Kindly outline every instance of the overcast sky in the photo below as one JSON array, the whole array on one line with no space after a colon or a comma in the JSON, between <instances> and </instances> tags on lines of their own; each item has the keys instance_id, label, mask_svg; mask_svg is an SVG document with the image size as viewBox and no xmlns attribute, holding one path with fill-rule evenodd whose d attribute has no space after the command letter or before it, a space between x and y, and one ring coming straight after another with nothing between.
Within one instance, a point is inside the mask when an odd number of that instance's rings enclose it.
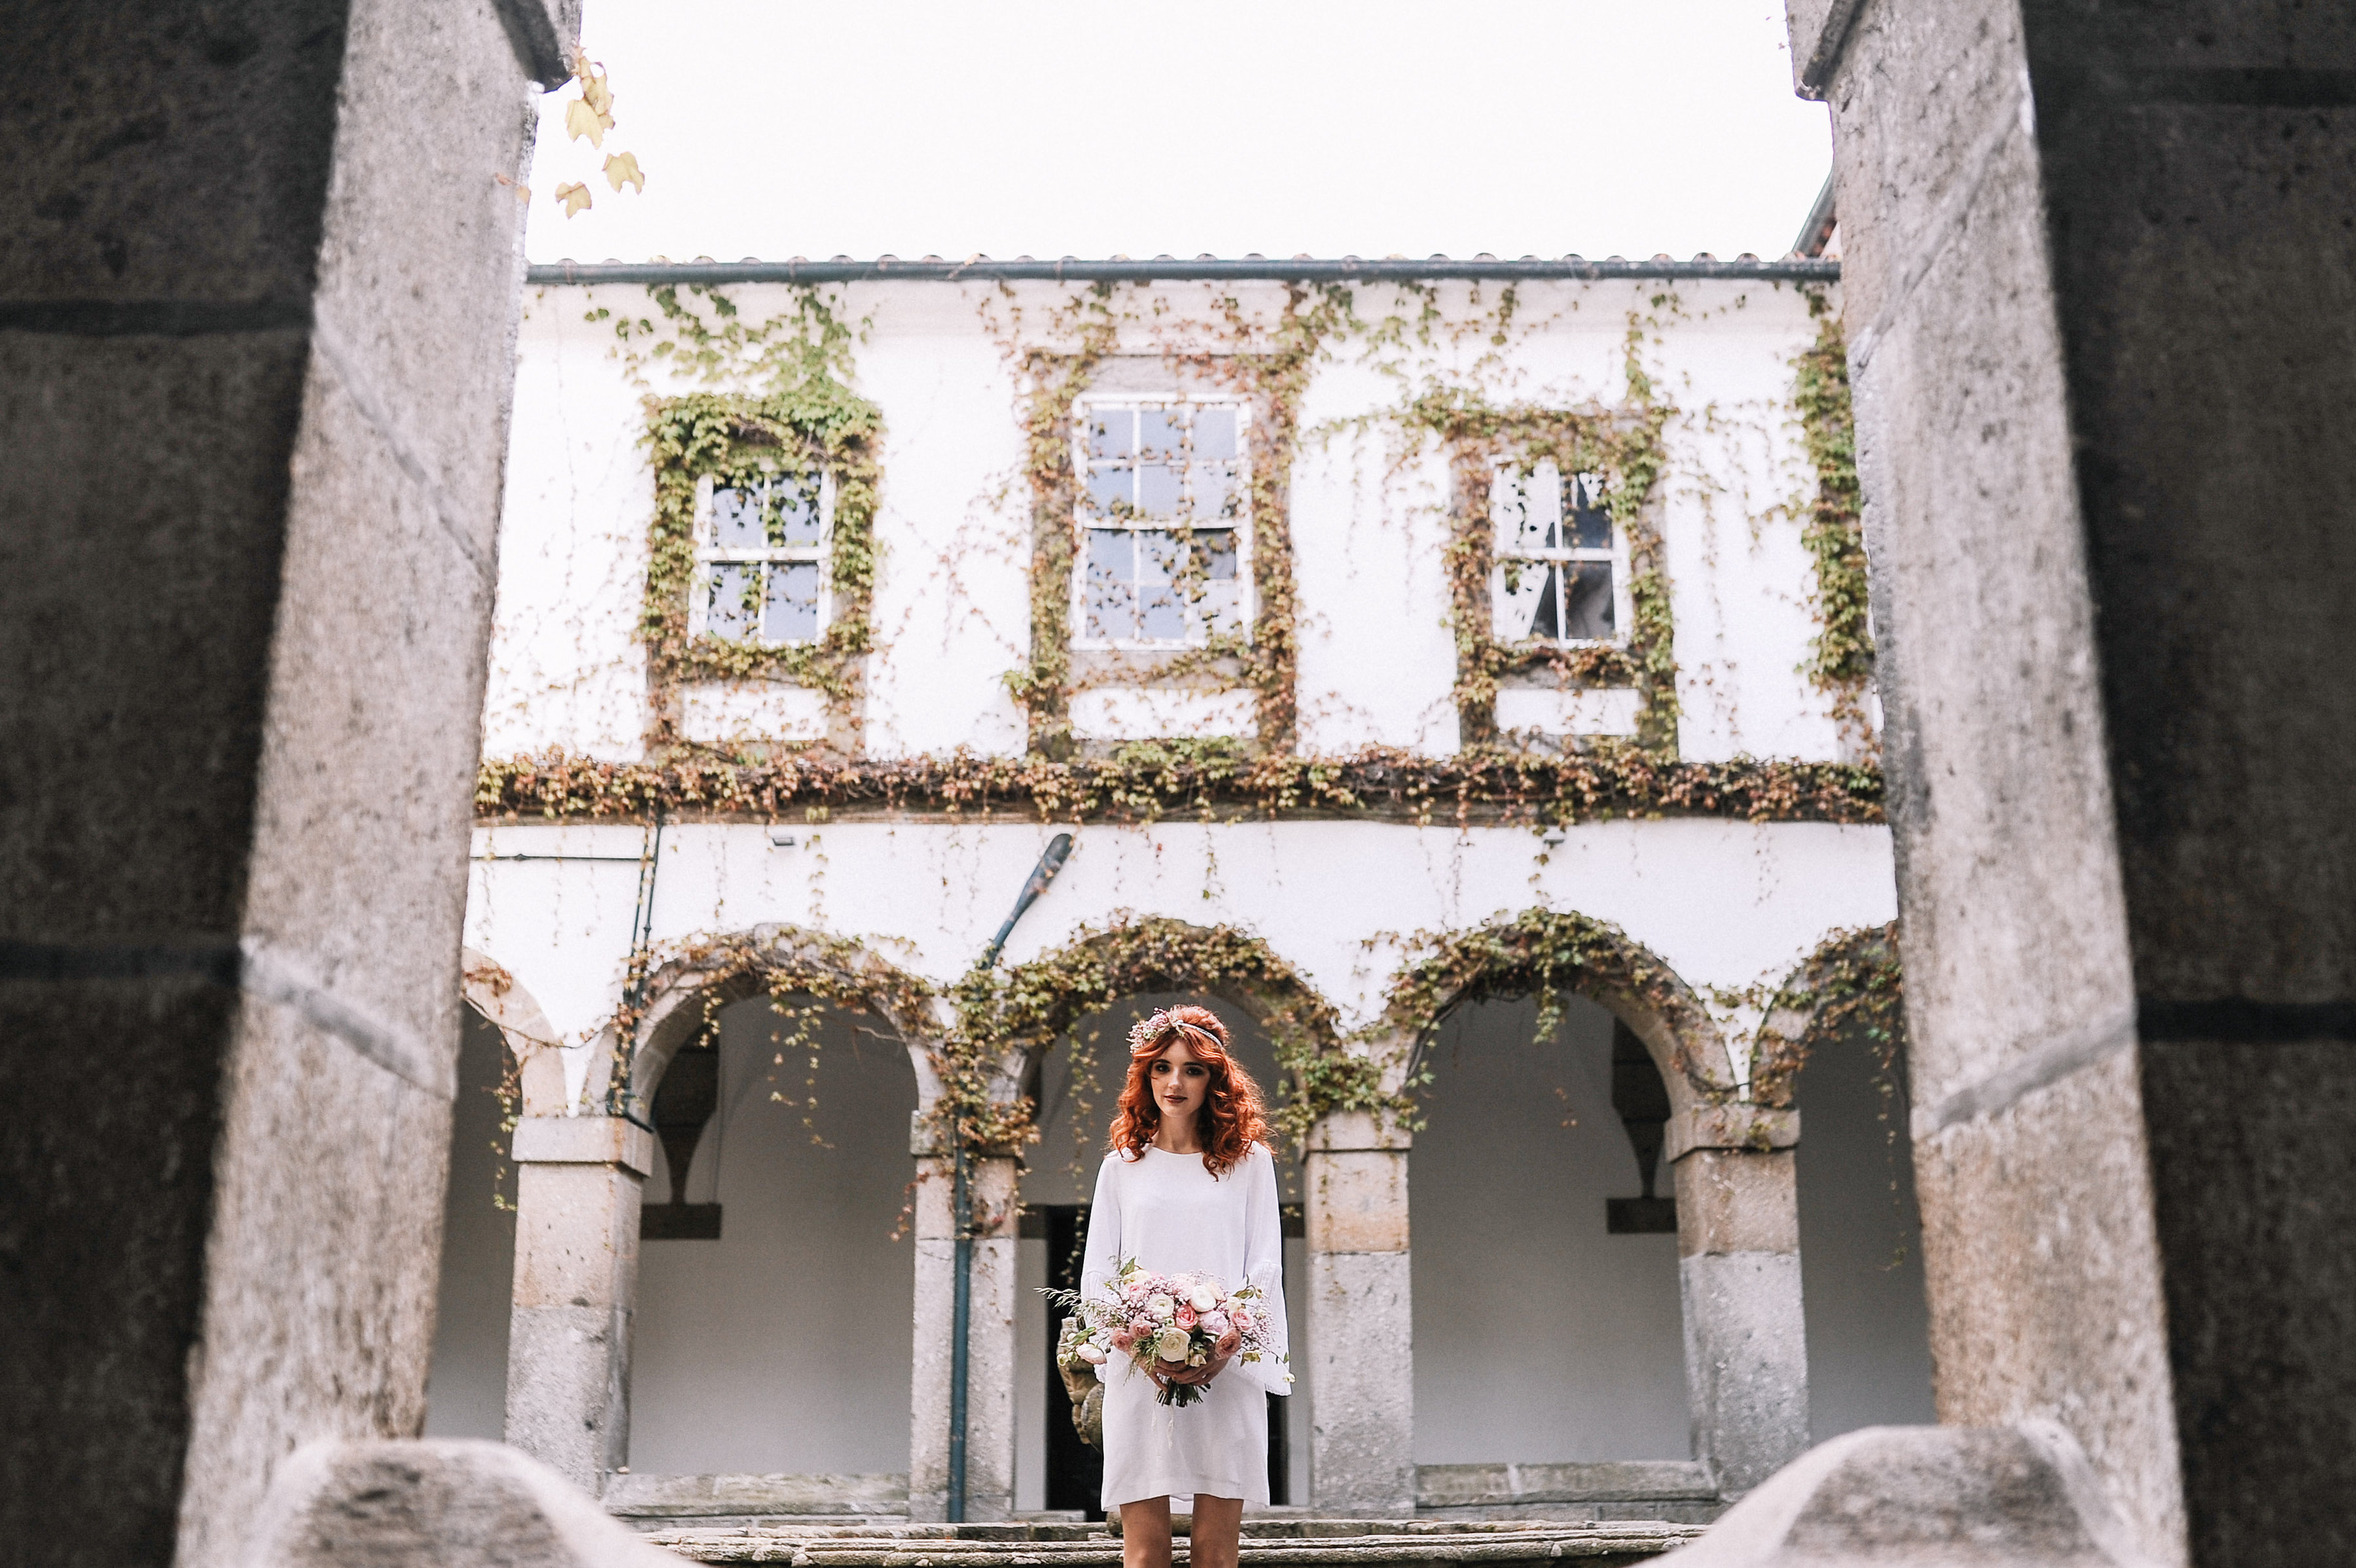
<instances>
[{"instance_id":1,"label":"overcast sky","mask_svg":"<svg viewBox=\"0 0 2356 1568\"><path fill-rule=\"evenodd\" d=\"M1793 97L1780 0L1172 0L1151 5L1098 0L588 0L584 42L611 74L616 123L602 153L562 134L562 93L545 97L529 241L532 259L850 256L1370 255L1781 255L1788 249L1831 163L1826 109ZM645 194L612 192L596 169L614 150L635 152L648 178ZM565 180L587 181L595 206L568 220L552 196Z\"/></svg>"}]
</instances>

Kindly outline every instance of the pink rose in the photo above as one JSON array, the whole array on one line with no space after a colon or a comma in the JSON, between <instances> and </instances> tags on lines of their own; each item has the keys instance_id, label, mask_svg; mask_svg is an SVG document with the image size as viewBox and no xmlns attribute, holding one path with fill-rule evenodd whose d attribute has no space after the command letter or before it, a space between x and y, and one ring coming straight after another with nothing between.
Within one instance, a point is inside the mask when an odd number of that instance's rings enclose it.
<instances>
[{"instance_id":1,"label":"pink rose","mask_svg":"<svg viewBox=\"0 0 2356 1568\"><path fill-rule=\"evenodd\" d=\"M1191 1305L1182 1305L1176 1308L1174 1316L1177 1326L1182 1328L1190 1330L1194 1327L1198 1320L1197 1314Z\"/></svg>"},{"instance_id":2,"label":"pink rose","mask_svg":"<svg viewBox=\"0 0 2356 1568\"><path fill-rule=\"evenodd\" d=\"M1201 1317L1199 1325L1203 1330L1216 1338L1227 1333L1231 1326L1228 1316L1224 1313L1213 1312Z\"/></svg>"},{"instance_id":3,"label":"pink rose","mask_svg":"<svg viewBox=\"0 0 2356 1568\"><path fill-rule=\"evenodd\" d=\"M1116 1349L1125 1354L1133 1348L1134 1337L1127 1329L1116 1331L1112 1337L1112 1344Z\"/></svg>"}]
</instances>

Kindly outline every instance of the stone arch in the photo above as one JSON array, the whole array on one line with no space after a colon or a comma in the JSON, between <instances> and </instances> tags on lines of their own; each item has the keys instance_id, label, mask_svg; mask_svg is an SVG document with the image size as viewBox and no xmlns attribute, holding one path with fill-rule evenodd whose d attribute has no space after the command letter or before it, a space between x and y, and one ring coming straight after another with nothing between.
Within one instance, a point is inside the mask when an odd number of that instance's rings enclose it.
<instances>
[{"instance_id":1,"label":"stone arch","mask_svg":"<svg viewBox=\"0 0 2356 1568\"><path fill-rule=\"evenodd\" d=\"M1882 926L1834 932L1786 977L1768 1006L1756 1038L1751 1085L1751 1097L1763 1106L1791 1107L1794 1079L1811 1052L1842 1031L1859 1026L1897 1051L1905 1048L1903 983L1895 921Z\"/></svg>"},{"instance_id":2,"label":"stone arch","mask_svg":"<svg viewBox=\"0 0 2356 1568\"><path fill-rule=\"evenodd\" d=\"M600 1033L588 1090L593 1103L604 1101L619 1084L612 1106L644 1122L651 1098L672 1058L706 1028L723 1007L753 995L809 994L824 1003L868 1014L884 1021L911 1054L922 1105L930 1105L940 1087L932 1056L947 1026L934 989L856 940L774 922L739 933L696 940L656 967L644 983L642 1001L624 1011Z\"/></svg>"},{"instance_id":3,"label":"stone arch","mask_svg":"<svg viewBox=\"0 0 2356 1568\"><path fill-rule=\"evenodd\" d=\"M462 996L465 1003L499 1030L519 1068L523 1115L558 1115L567 1111L562 1042L535 998L517 983L509 971L476 949L462 949Z\"/></svg>"},{"instance_id":4,"label":"stone arch","mask_svg":"<svg viewBox=\"0 0 2356 1568\"><path fill-rule=\"evenodd\" d=\"M1193 992L1218 995L1244 1008L1278 1047L1280 1063L1289 1049L1339 1049L1339 1015L1333 1005L1258 936L1226 926L1205 928L1168 917L1119 915L1102 929L1083 928L1070 942L1011 971L1002 993L1000 1015L1012 1078L1015 1083L1080 1020L1127 997L1148 993Z\"/></svg>"},{"instance_id":5,"label":"stone arch","mask_svg":"<svg viewBox=\"0 0 2356 1568\"><path fill-rule=\"evenodd\" d=\"M1385 1018L1408 1048L1399 1054L1401 1076L1410 1079L1437 1026L1455 1009L1473 1002L1572 992L1601 1004L1640 1038L1655 1062L1678 1118L1736 1100L1740 1095L1721 1032L1692 989L1671 967L1615 925L1577 913L1535 908L1437 938L1426 957L1400 971L1394 980Z\"/></svg>"}]
</instances>

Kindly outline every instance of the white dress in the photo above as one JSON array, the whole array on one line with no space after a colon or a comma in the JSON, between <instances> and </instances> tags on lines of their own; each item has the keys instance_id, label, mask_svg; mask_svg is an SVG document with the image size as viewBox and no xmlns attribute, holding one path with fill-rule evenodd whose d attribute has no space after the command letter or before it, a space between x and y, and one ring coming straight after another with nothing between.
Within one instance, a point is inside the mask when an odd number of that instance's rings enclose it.
<instances>
[{"instance_id":1,"label":"white dress","mask_svg":"<svg viewBox=\"0 0 2356 1568\"><path fill-rule=\"evenodd\" d=\"M1109 1154L1101 1166L1091 1213L1080 1291L1086 1297L1100 1294L1123 1257L1160 1273L1199 1272L1215 1277L1230 1290L1250 1282L1265 1292L1272 1352L1255 1364L1232 1359L1207 1388L1203 1400L1183 1409L1162 1405L1153 1381L1117 1354L1099 1369L1106 1386L1103 1418L1104 1508L1168 1495L1183 1498L1197 1493L1267 1504L1267 1393L1288 1393L1280 1219L1274 1157L1257 1144L1225 1177L1211 1177L1200 1155L1174 1155L1149 1146L1141 1156Z\"/></svg>"}]
</instances>

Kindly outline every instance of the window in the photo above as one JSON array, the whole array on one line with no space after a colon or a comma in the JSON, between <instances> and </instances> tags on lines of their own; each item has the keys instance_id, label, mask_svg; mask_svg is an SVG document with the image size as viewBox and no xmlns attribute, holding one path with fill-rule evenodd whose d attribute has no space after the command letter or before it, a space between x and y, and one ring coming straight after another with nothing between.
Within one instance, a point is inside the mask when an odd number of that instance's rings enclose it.
<instances>
[{"instance_id":1,"label":"window","mask_svg":"<svg viewBox=\"0 0 2356 1568\"><path fill-rule=\"evenodd\" d=\"M1080 501L1081 549L1075 573L1076 645L1094 648L1156 649L1202 646L1214 632L1243 633L1249 626L1248 483L1242 440L1248 410L1241 403L1171 400L1083 403L1076 411L1076 456L1085 489Z\"/></svg>"},{"instance_id":2,"label":"window","mask_svg":"<svg viewBox=\"0 0 2356 1568\"><path fill-rule=\"evenodd\" d=\"M691 633L769 646L816 642L830 609L827 550L832 509L832 485L822 474L738 478L723 484L707 477L699 483L696 569L691 597Z\"/></svg>"},{"instance_id":3,"label":"window","mask_svg":"<svg viewBox=\"0 0 2356 1568\"><path fill-rule=\"evenodd\" d=\"M1496 569L1492 589L1495 634L1502 642L1615 642L1623 639L1630 617L1625 596L1627 572L1623 543L1601 499L1601 476L1584 473L1564 478L1550 460L1524 470L1499 468L1493 478L1490 505L1496 532Z\"/></svg>"}]
</instances>

